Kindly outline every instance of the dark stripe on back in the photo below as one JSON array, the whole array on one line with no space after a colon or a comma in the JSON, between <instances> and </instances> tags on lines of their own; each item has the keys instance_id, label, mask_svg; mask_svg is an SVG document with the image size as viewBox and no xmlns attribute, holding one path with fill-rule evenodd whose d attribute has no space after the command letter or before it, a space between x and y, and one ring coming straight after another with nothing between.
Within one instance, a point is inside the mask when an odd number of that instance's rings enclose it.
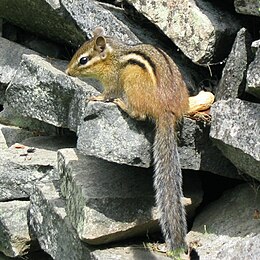
<instances>
[{"instance_id":1,"label":"dark stripe on back","mask_svg":"<svg viewBox=\"0 0 260 260\"><path fill-rule=\"evenodd\" d=\"M140 67L145 70L146 69L145 64L144 64L141 62L137 60L133 59L129 59L123 66L125 67L130 64L139 66Z\"/></svg>"},{"instance_id":2,"label":"dark stripe on back","mask_svg":"<svg viewBox=\"0 0 260 260\"><path fill-rule=\"evenodd\" d=\"M170 62L169 59L170 59L166 54L164 51L157 47L155 47L158 52L163 56L169 68L172 75L173 75L172 67Z\"/></svg>"},{"instance_id":3,"label":"dark stripe on back","mask_svg":"<svg viewBox=\"0 0 260 260\"><path fill-rule=\"evenodd\" d=\"M144 53L140 51L130 51L126 54L136 54L142 57L149 63L152 68L154 74L156 77L156 66L154 62L153 62L149 56Z\"/></svg>"}]
</instances>

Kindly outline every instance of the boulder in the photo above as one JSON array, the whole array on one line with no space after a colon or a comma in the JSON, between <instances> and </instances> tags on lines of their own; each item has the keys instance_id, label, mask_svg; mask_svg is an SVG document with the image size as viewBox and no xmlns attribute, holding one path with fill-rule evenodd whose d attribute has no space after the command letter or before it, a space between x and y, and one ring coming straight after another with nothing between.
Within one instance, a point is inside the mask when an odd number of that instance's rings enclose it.
<instances>
[{"instance_id":1,"label":"boulder","mask_svg":"<svg viewBox=\"0 0 260 260\"><path fill-rule=\"evenodd\" d=\"M139 168L120 165L87 156L83 156L74 149L63 149L58 151L58 160L59 172L62 180L61 191L66 200L67 212L73 226L76 229L80 239L90 244L97 245L141 235L158 230L158 217L156 209L154 205L154 198L152 174L147 170ZM193 205L186 210L192 215L202 199L202 194L199 179L193 176L193 178L187 178L184 184L184 195L193 197L184 201L187 206L191 200Z\"/></svg>"},{"instance_id":2,"label":"boulder","mask_svg":"<svg viewBox=\"0 0 260 260\"><path fill-rule=\"evenodd\" d=\"M69 128L76 131L83 113L84 104L87 96L98 93L93 87L83 82L76 78L69 77L61 71L65 71L66 63L58 60L48 60L36 55L24 55L21 63L14 78L13 78L6 91L6 98L9 105L17 112L24 116L40 120L58 127Z\"/></svg>"},{"instance_id":3,"label":"boulder","mask_svg":"<svg viewBox=\"0 0 260 260\"><path fill-rule=\"evenodd\" d=\"M34 137L25 140L19 144L16 144L7 149L1 149L0 152L1 156L0 165L0 201L29 198L35 183L40 182L45 178L49 178L53 179L57 178L56 169L56 151L61 148L68 147L73 147L73 142L68 141L67 137L62 138L58 137Z\"/></svg>"},{"instance_id":4,"label":"boulder","mask_svg":"<svg viewBox=\"0 0 260 260\"><path fill-rule=\"evenodd\" d=\"M260 48L258 48L258 50L256 53L254 61L250 64L247 73L247 78L246 91L251 94L258 98L260 101Z\"/></svg>"},{"instance_id":5,"label":"boulder","mask_svg":"<svg viewBox=\"0 0 260 260\"><path fill-rule=\"evenodd\" d=\"M25 48L18 44L10 41L4 38L0 37L0 50L1 48L0 57L0 104L4 104L5 98L5 91L7 86L13 77L17 69L22 58L23 53L24 54L35 54L37 53L29 49ZM0 5L1 7L1 2Z\"/></svg>"},{"instance_id":6,"label":"boulder","mask_svg":"<svg viewBox=\"0 0 260 260\"><path fill-rule=\"evenodd\" d=\"M260 16L260 4L258 0L234 0L234 4L236 12L243 14L249 15Z\"/></svg>"},{"instance_id":7,"label":"boulder","mask_svg":"<svg viewBox=\"0 0 260 260\"><path fill-rule=\"evenodd\" d=\"M260 227L259 223L260 215L259 216L260 195L258 191L248 184L244 184L225 192L219 200L213 202L205 208L203 210L195 219L192 229L187 236L187 240L190 245L197 253L200 260L221 259L258 259L260 252Z\"/></svg>"},{"instance_id":8,"label":"boulder","mask_svg":"<svg viewBox=\"0 0 260 260\"><path fill-rule=\"evenodd\" d=\"M213 105L211 110L212 116L212 123L210 132L210 136L213 138L214 142L226 157L241 171L260 181L260 123L259 119L260 109L260 104L244 101L237 99L230 99L226 101L218 101Z\"/></svg>"},{"instance_id":9,"label":"boulder","mask_svg":"<svg viewBox=\"0 0 260 260\"><path fill-rule=\"evenodd\" d=\"M66 43L72 45L77 46L83 42L84 42L84 33L80 30L78 28L73 21L62 7L59 0L35 0L33 3L29 0L22 0L18 1L14 0L2 0L0 3L0 17L2 17L8 21L26 30L48 38L53 41L58 41L62 43ZM37 17L37 19L32 19L33 17Z\"/></svg>"},{"instance_id":10,"label":"boulder","mask_svg":"<svg viewBox=\"0 0 260 260\"><path fill-rule=\"evenodd\" d=\"M29 212L30 220L30 225L34 233L37 238L42 249L50 255L51 255L54 260L76 260L91 259L89 255L90 250L80 241L76 233L69 220L65 210L65 202L61 197L59 191L59 183L46 181L47 182L38 183L35 187L30 199L31 201Z\"/></svg>"},{"instance_id":11,"label":"boulder","mask_svg":"<svg viewBox=\"0 0 260 260\"><path fill-rule=\"evenodd\" d=\"M4 253L6 256L13 257L22 256L28 253L36 239L30 233L28 225L28 220L27 215L29 207L29 201L10 201L8 202L0 202L0 251Z\"/></svg>"},{"instance_id":12,"label":"boulder","mask_svg":"<svg viewBox=\"0 0 260 260\"><path fill-rule=\"evenodd\" d=\"M98 157L110 161L123 164L148 168L152 165L152 145L154 133L154 126L145 122L139 122L130 118L123 112L118 109L114 104L99 102L89 102L86 106L85 112L82 123L79 129L78 134L77 148L84 154ZM214 146L209 138L209 126L203 124L187 118L185 118L182 126L179 132L179 146L178 150L180 154L181 165L183 169L188 169L208 171L221 175L234 178L238 177L235 167L226 159L222 155L220 151Z\"/></svg>"},{"instance_id":13,"label":"boulder","mask_svg":"<svg viewBox=\"0 0 260 260\"><path fill-rule=\"evenodd\" d=\"M246 82L246 73L248 65L252 59L251 42L251 38L248 32L245 28L242 28L237 34L236 38L231 51L229 55L224 68L222 72L222 76L217 88L215 96L215 100L217 100L241 97L244 94Z\"/></svg>"},{"instance_id":14,"label":"boulder","mask_svg":"<svg viewBox=\"0 0 260 260\"><path fill-rule=\"evenodd\" d=\"M228 53L224 53L230 48L235 35L235 34L239 27L238 22L231 15L204 1L182 0L171 2L165 0L161 1L156 1L126 0L131 4L141 13L148 18L151 22L157 26L181 49L183 53L195 63L204 64L208 63L214 59L214 57L223 57Z\"/></svg>"},{"instance_id":15,"label":"boulder","mask_svg":"<svg viewBox=\"0 0 260 260\"><path fill-rule=\"evenodd\" d=\"M33 137L36 135L35 133L18 127L12 126L8 126L0 124L0 147L3 148L7 148L16 143L18 143L28 138Z\"/></svg>"}]
</instances>

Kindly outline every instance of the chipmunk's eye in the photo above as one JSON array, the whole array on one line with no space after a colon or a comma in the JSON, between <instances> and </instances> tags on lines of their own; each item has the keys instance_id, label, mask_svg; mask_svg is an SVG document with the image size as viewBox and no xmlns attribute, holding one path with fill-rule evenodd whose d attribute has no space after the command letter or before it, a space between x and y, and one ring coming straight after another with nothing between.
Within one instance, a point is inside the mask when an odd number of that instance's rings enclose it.
<instances>
[{"instance_id":1,"label":"chipmunk's eye","mask_svg":"<svg viewBox=\"0 0 260 260\"><path fill-rule=\"evenodd\" d=\"M86 56L85 56L81 58L80 59L79 61L80 65L85 65L89 60L90 59Z\"/></svg>"}]
</instances>

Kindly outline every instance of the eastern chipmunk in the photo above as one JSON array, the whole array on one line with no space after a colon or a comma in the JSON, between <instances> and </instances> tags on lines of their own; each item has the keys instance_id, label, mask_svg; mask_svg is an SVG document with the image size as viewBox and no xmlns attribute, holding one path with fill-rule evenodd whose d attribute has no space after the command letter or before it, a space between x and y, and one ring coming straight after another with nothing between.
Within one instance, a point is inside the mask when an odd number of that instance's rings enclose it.
<instances>
[{"instance_id":1,"label":"eastern chipmunk","mask_svg":"<svg viewBox=\"0 0 260 260\"><path fill-rule=\"evenodd\" d=\"M182 190L182 176L181 169L177 147L177 141L175 128L177 122L187 111L189 106L187 89L179 70L177 66L167 54L160 49L147 44L139 44L131 46L122 43L110 37L104 35L103 27L99 27L94 30L92 39L83 44L70 61L66 73L71 76L81 76L92 77L100 80L104 87L102 95L90 98L91 100L102 101L109 101L113 102L132 117L138 119L150 118L156 123L156 131L153 149L154 165L154 186L156 193L156 203L159 211L160 217L159 221L168 247L171 250L178 248L186 247L185 237L187 232L185 210L182 204L181 199L183 195Z\"/></svg>"}]
</instances>

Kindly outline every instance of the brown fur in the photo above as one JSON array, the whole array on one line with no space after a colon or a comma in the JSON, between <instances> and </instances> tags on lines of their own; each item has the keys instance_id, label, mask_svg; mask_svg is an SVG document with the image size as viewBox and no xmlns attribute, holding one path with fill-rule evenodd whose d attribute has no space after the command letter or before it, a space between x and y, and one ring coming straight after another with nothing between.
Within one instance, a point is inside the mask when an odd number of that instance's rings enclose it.
<instances>
[{"instance_id":1,"label":"brown fur","mask_svg":"<svg viewBox=\"0 0 260 260\"><path fill-rule=\"evenodd\" d=\"M175 127L176 123L184 114L188 109L188 95L186 87L178 68L169 56L161 50L150 45L143 44L132 46L123 44L108 37L104 37L101 29L97 32L94 32L94 37L80 48L74 56L68 66L67 73L72 76L84 76L98 78L104 86L104 91L101 98L95 99L115 99L115 103L117 104L131 116L140 119L149 118L154 120L156 124L156 134L154 146L154 156L155 170L154 185L156 192L156 202L159 210L161 227L167 243L170 249L185 246L186 222L184 209L181 202L182 192L182 181L180 165L175 134ZM79 64L79 58L85 55L91 60L85 65Z\"/></svg>"}]
</instances>

